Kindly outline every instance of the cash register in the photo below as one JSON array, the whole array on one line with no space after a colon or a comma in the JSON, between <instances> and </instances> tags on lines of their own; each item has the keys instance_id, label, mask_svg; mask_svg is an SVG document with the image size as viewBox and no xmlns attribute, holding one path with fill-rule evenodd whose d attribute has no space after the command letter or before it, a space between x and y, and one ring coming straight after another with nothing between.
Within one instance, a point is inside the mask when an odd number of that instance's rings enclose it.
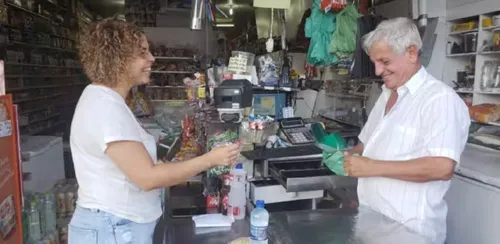
<instances>
[{"instance_id":1,"label":"cash register","mask_svg":"<svg viewBox=\"0 0 500 244\"><path fill-rule=\"evenodd\" d=\"M253 94L253 86L250 81L243 79L238 80L226 80L222 82L219 86L215 88L214 93L214 97L215 105L218 111L221 122L226 123L238 123L242 121L244 109L252 106Z\"/></svg>"}]
</instances>

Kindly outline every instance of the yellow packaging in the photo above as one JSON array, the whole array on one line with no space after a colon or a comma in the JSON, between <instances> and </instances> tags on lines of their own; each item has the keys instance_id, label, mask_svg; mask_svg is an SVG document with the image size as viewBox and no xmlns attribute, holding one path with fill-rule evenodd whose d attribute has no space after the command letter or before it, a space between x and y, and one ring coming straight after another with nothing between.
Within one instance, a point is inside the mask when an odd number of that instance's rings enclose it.
<instances>
[{"instance_id":1,"label":"yellow packaging","mask_svg":"<svg viewBox=\"0 0 500 244\"><path fill-rule=\"evenodd\" d=\"M493 50L495 50L500 51L500 28L496 29L495 29L493 33L493 43L492 41Z\"/></svg>"}]
</instances>

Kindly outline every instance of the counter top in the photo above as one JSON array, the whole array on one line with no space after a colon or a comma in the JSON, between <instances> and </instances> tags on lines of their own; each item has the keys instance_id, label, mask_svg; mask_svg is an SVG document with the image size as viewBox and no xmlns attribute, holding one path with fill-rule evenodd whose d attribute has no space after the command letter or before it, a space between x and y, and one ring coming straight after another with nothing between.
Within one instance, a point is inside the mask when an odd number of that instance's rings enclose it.
<instances>
[{"instance_id":1,"label":"counter top","mask_svg":"<svg viewBox=\"0 0 500 244\"><path fill-rule=\"evenodd\" d=\"M268 232L269 244L321 244L325 243L332 244L369 244L373 243L396 244L431 244L429 240L410 231L404 226L374 211L364 208L357 209L339 209L317 210L293 211L271 213ZM230 229L218 232L203 233L203 229L196 229L191 219L175 219L163 223L166 227L163 243L171 244L184 243L211 244L224 244L241 237L248 237L250 228L248 219L236 221Z\"/></svg>"},{"instance_id":2,"label":"counter top","mask_svg":"<svg viewBox=\"0 0 500 244\"><path fill-rule=\"evenodd\" d=\"M182 243L211 244L226 244L236 239L249 236L250 226L248 219L240 220L235 221L231 228L195 228L194 223L191 218L180 218L176 219L171 219L166 221L160 220L166 222L158 225L163 224L164 228L157 228L157 232L163 230L164 233L163 238L163 242L156 242L154 243L178 244Z\"/></svg>"},{"instance_id":3,"label":"counter top","mask_svg":"<svg viewBox=\"0 0 500 244\"><path fill-rule=\"evenodd\" d=\"M472 179L477 180L490 185L500 188L500 154L498 151L491 149L467 144L461 156L461 161L459 166L455 168L455 173L459 174Z\"/></svg>"}]
</instances>

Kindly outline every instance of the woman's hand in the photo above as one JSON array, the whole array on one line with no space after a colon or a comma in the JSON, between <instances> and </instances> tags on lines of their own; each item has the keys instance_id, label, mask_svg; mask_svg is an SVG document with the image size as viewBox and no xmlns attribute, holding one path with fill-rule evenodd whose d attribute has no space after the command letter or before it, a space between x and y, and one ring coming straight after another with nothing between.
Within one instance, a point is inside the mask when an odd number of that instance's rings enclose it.
<instances>
[{"instance_id":1,"label":"woman's hand","mask_svg":"<svg viewBox=\"0 0 500 244\"><path fill-rule=\"evenodd\" d=\"M240 151L240 145L239 143L235 143L228 146L213 148L210 152L206 154L207 159L208 159L211 166L229 166L235 163L238 158Z\"/></svg>"}]
</instances>

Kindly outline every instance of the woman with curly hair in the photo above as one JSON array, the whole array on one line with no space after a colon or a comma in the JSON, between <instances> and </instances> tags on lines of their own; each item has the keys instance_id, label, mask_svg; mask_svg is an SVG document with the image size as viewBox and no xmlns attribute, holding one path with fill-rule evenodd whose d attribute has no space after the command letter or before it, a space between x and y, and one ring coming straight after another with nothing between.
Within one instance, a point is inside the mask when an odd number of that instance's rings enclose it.
<instances>
[{"instance_id":1,"label":"woman with curly hair","mask_svg":"<svg viewBox=\"0 0 500 244\"><path fill-rule=\"evenodd\" d=\"M132 87L149 83L154 58L150 52L148 42L142 30L133 24L113 19L105 19L92 24L80 35L78 50L81 63L86 74L92 83L85 88L77 105L71 127L70 142L77 180L79 184L77 207L68 228L70 244L90 244L131 243L135 244L152 243L152 236L157 219L162 215L159 189L185 182L189 178L211 167L219 165L229 166L235 162L239 154L240 146L234 145L215 149L204 155L181 163L167 163L157 162L155 138L143 129L127 105L125 100Z\"/></svg>"}]
</instances>

